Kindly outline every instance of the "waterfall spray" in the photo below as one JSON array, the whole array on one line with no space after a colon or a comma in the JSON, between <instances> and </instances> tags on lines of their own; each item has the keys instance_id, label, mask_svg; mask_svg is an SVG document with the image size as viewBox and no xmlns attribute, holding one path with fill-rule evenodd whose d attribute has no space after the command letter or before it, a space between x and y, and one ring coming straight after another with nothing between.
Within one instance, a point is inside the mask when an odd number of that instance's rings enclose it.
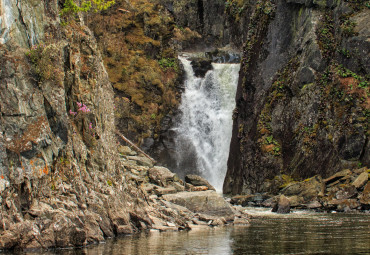
<instances>
[{"instance_id":1,"label":"waterfall spray","mask_svg":"<svg viewBox=\"0 0 370 255\"><path fill-rule=\"evenodd\" d=\"M184 57L179 57L184 67L186 73L185 90L183 93L180 108L181 115L179 123L175 130L177 134L176 143L177 156L178 164L181 165L183 161L193 161L197 169L193 169L208 180L218 191L222 190L223 181L227 170L227 162L232 131L232 112L235 107L235 96L240 66L239 64L220 64L212 63L213 70L208 71L204 78L195 77L190 61ZM189 158L189 150L193 151L191 154L193 158Z\"/></svg>"}]
</instances>

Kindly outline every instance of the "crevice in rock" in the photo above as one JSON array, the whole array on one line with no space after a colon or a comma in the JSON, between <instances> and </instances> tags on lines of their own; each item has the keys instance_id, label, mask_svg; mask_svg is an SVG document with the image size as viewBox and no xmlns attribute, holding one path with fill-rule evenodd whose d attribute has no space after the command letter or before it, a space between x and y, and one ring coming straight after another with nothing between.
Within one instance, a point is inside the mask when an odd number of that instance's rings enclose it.
<instances>
[{"instance_id":1,"label":"crevice in rock","mask_svg":"<svg viewBox=\"0 0 370 255\"><path fill-rule=\"evenodd\" d=\"M29 34L27 25L24 20L22 13L22 11L20 7L20 0L15 0L17 1L16 4L19 14L19 18L20 22L25 29L25 32L27 36L28 41L27 39L27 42L29 47L33 46L32 45L32 44Z\"/></svg>"},{"instance_id":2,"label":"crevice in rock","mask_svg":"<svg viewBox=\"0 0 370 255\"><path fill-rule=\"evenodd\" d=\"M204 25L204 11L203 0L198 0L197 5L198 3L198 16L200 24L200 27L203 31Z\"/></svg>"}]
</instances>

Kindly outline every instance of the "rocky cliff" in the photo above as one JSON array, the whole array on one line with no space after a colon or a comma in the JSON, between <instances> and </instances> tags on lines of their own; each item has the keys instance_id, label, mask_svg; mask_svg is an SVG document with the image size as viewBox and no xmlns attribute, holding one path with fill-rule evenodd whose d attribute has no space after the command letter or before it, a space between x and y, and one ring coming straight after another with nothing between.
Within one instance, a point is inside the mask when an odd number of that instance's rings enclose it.
<instances>
[{"instance_id":1,"label":"rocky cliff","mask_svg":"<svg viewBox=\"0 0 370 255\"><path fill-rule=\"evenodd\" d=\"M368 27L370 16L368 1L337 1L261 0L249 2L251 13L247 23L248 34L243 50L242 65L236 100L237 106L234 113L233 134L227 174L224 185L224 193L243 193L248 194L260 191L270 191L266 181L283 175L288 176L294 180L301 180L316 175L320 175L325 178L345 168L356 168L360 166L370 166L369 127L369 38L370 32ZM227 1L233 3L246 4L247 1Z\"/></svg>"},{"instance_id":2,"label":"rocky cliff","mask_svg":"<svg viewBox=\"0 0 370 255\"><path fill-rule=\"evenodd\" d=\"M120 112L114 109L129 104L138 112L143 111L141 123L148 120L148 114L161 114L176 104L172 102L174 82L177 78L173 60L166 62L171 55L161 55L162 62L145 55L146 47L154 47L147 52L154 54L162 44L149 37L150 31L163 29L157 19L161 8L148 2L144 4L134 1L129 12L137 12L143 16L133 15L127 22L120 20L120 13L128 11L119 5L95 15L73 5L71 1L45 0L22 0L12 1L0 0L0 7L0 182L0 249L26 249L81 246L102 241L107 238L148 229L160 231L189 229L194 225L218 225L233 221L236 214L239 224L248 224L244 213L234 211L222 197L207 187L183 182L166 168L153 166L153 162L126 147L118 146L115 119ZM120 23L117 34L109 30L106 35L114 38L110 41L96 38L106 25L104 18L108 14L112 16L108 21ZM139 87L147 85L152 90L156 84L158 89L151 95L151 105L142 97L146 90ZM156 122L154 118L144 129L135 132L142 134L151 129ZM132 85L132 91L124 93L126 84ZM108 73L113 74L120 69L120 74L109 78ZM124 43L119 44L119 38L125 38ZM122 53L112 48L116 44ZM143 25L149 29L143 34ZM163 95L171 96L167 102ZM128 33L122 36L121 29ZM96 22L95 26L88 22Z\"/></svg>"}]
</instances>

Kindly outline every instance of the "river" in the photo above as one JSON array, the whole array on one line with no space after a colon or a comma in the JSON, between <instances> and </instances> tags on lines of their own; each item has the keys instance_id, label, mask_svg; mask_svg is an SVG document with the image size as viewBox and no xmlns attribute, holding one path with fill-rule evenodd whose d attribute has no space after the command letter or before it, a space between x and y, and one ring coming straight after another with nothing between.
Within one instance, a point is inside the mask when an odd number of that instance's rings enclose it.
<instances>
[{"instance_id":1,"label":"river","mask_svg":"<svg viewBox=\"0 0 370 255\"><path fill-rule=\"evenodd\" d=\"M205 227L190 231L174 232L154 232L142 233L109 240L105 244L93 245L85 248L65 250L56 250L43 253L45 254L78 255L82 254L95 255L105 254L116 255L130 254L135 255L164 254L168 255L185 254L208 254L217 255L240 254L370 254L370 214L352 214L316 213L308 211L296 211L287 215L281 215L269 212L269 209L261 208L247 208L248 212L252 217L250 226L230 226L211 228Z\"/></svg>"}]
</instances>

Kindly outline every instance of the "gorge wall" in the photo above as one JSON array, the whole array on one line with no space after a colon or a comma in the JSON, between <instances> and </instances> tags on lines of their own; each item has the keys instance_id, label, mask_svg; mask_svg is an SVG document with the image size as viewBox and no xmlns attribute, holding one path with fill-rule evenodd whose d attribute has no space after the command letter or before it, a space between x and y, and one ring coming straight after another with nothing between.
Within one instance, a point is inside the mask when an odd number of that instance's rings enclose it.
<instances>
[{"instance_id":1,"label":"gorge wall","mask_svg":"<svg viewBox=\"0 0 370 255\"><path fill-rule=\"evenodd\" d=\"M369 125L369 32L370 10L367 2L282 0L272 1L227 1L246 4L252 11L247 25L248 33L244 46L242 64L234 114L233 134L226 178L224 184L224 193L236 194L269 191L268 180L284 175L297 180L301 180L314 175L328 176L345 168L355 168L361 166L370 166Z\"/></svg>"}]
</instances>

